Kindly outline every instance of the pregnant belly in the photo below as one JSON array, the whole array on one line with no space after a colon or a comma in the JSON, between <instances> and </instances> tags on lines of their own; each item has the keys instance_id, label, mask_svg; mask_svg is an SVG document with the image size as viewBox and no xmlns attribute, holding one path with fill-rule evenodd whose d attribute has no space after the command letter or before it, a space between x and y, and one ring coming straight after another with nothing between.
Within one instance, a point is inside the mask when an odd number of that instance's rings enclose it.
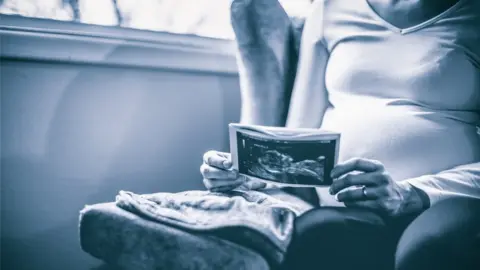
<instances>
[{"instance_id":1,"label":"pregnant belly","mask_svg":"<svg viewBox=\"0 0 480 270\"><path fill-rule=\"evenodd\" d=\"M480 161L480 138L474 125L451 119L441 112L426 112L412 107L365 106L361 108L351 108L343 110L338 108L327 110L322 125L323 129L341 132L339 159L340 162L353 157L361 157L379 160L384 164L395 181L427 174L432 174L461 165Z\"/></svg>"}]
</instances>

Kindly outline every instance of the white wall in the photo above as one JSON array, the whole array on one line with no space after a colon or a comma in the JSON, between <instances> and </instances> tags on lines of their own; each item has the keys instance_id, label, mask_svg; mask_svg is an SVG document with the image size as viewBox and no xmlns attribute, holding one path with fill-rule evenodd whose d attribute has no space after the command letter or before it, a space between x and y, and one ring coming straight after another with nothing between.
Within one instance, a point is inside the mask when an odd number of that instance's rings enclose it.
<instances>
[{"instance_id":1,"label":"white wall","mask_svg":"<svg viewBox=\"0 0 480 270\"><path fill-rule=\"evenodd\" d=\"M45 31L14 29L10 25L33 24L36 28L48 24L48 29L58 29L65 26L53 22L39 21L3 16L0 20L1 56L1 203L2 269L80 269L88 269L100 263L80 250L77 231L79 210L86 204L113 200L117 192L122 189L143 193L163 191L176 191L202 188L199 170L202 153L210 149L228 150L227 123L238 121L240 104L238 80L230 45L219 41L184 37L192 46L179 46L177 36L169 36L168 44L159 41L168 37L151 33L139 34L118 29L106 40L89 35L81 38L79 34L66 34L64 29L46 36ZM74 28L100 34L108 28L69 25ZM228 48L223 55L218 48Z\"/></svg>"}]
</instances>

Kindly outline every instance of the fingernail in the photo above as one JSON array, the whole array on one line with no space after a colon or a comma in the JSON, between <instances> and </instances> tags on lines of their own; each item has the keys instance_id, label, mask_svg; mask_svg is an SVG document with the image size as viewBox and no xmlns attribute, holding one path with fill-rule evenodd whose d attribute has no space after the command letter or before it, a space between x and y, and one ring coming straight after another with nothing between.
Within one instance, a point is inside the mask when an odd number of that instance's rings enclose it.
<instances>
[{"instance_id":1,"label":"fingernail","mask_svg":"<svg viewBox=\"0 0 480 270\"><path fill-rule=\"evenodd\" d=\"M230 168L232 166L232 162L230 160L227 160L223 161L223 164L224 168Z\"/></svg>"}]
</instances>

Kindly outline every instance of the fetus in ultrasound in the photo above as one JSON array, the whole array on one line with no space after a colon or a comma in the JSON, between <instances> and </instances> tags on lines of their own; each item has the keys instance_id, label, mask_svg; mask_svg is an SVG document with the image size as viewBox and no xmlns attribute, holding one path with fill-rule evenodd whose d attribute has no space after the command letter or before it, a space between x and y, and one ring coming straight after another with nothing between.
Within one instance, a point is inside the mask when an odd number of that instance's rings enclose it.
<instances>
[{"instance_id":1,"label":"fetus in ultrasound","mask_svg":"<svg viewBox=\"0 0 480 270\"><path fill-rule=\"evenodd\" d=\"M313 184L322 184L324 178L325 156L320 156L315 159L309 159L297 161L295 162L292 157L276 150L267 150L258 159L258 167L254 169L256 174L267 179L282 183L300 184L304 185Z\"/></svg>"}]
</instances>

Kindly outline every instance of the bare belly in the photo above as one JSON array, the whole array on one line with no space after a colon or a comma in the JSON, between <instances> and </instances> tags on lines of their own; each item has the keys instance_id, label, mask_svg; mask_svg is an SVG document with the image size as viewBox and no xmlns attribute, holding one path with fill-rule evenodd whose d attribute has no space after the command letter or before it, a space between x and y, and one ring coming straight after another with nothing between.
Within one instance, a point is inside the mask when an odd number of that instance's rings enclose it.
<instances>
[{"instance_id":1,"label":"bare belly","mask_svg":"<svg viewBox=\"0 0 480 270\"><path fill-rule=\"evenodd\" d=\"M341 132L339 161L343 161L353 157L362 157L379 160L384 164L395 181L428 174L433 174L459 165L480 162L480 136L477 132L477 127L473 124L464 122L457 119L452 119L448 112L432 111L416 106L403 106L375 105L370 104L366 106L360 106L345 108L327 109L322 125L323 129Z\"/></svg>"}]
</instances>

